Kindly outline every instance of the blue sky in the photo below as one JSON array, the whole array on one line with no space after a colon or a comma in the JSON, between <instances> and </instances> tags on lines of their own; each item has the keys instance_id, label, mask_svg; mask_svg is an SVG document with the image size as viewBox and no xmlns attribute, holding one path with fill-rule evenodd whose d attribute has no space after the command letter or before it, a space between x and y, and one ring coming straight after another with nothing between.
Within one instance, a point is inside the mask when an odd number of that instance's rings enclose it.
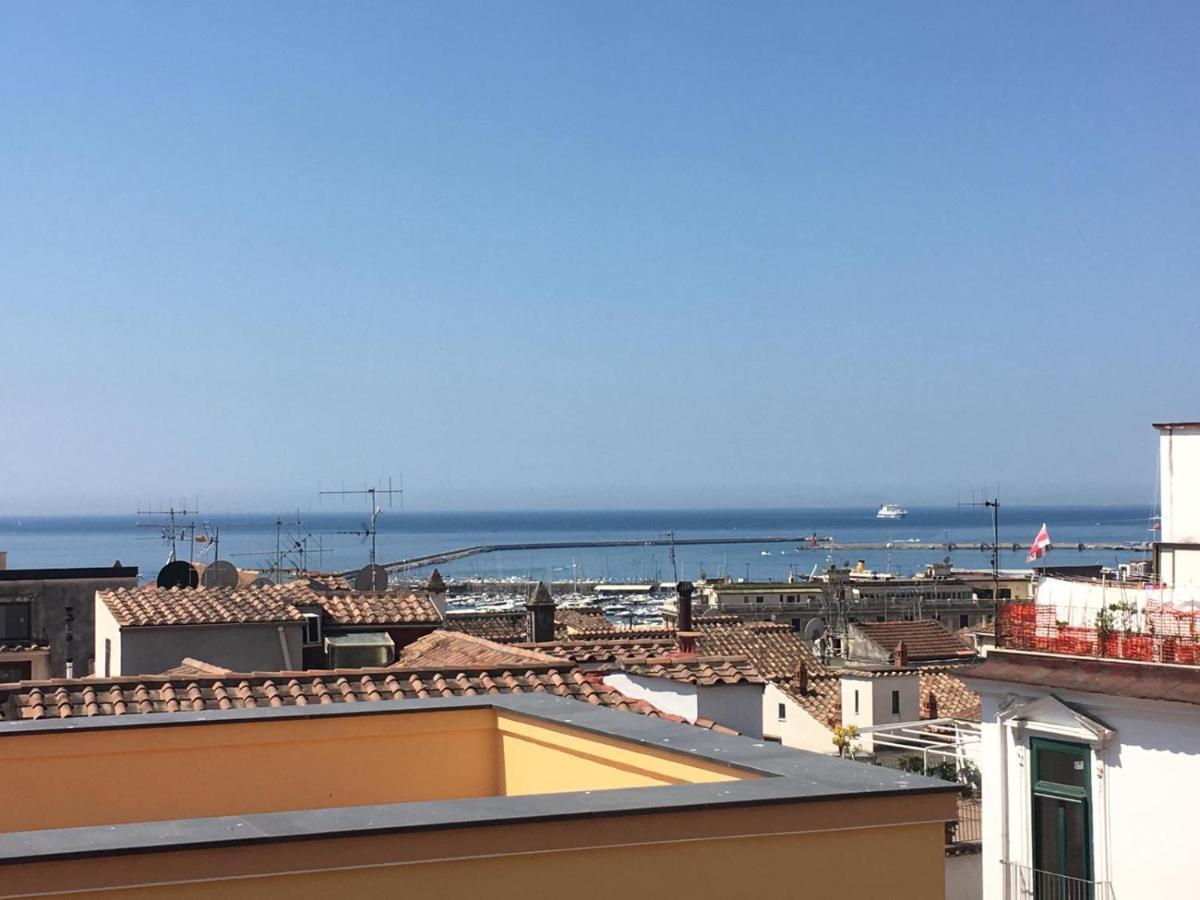
<instances>
[{"instance_id":1,"label":"blue sky","mask_svg":"<svg viewBox=\"0 0 1200 900\"><path fill-rule=\"evenodd\" d=\"M0 512L132 511L137 502L198 494L208 510L312 505L318 486L404 473L409 509L949 503L988 483L1011 503L1152 501L1155 420L1200 418L1196 357L1200 330L1200 8L1193 4L706 4L7 4L0 13Z\"/></svg>"}]
</instances>

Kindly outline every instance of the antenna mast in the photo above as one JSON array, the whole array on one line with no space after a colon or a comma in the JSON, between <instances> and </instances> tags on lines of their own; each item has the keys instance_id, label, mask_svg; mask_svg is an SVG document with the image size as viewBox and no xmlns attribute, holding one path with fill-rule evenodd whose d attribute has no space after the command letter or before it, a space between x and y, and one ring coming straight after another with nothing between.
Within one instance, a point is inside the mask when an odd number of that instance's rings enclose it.
<instances>
[{"instance_id":1,"label":"antenna mast","mask_svg":"<svg viewBox=\"0 0 1200 900\"><path fill-rule=\"evenodd\" d=\"M369 537L371 543L369 562L371 566L376 564L376 552L377 522L383 512L383 508L377 504L377 498L386 496L391 508L393 495L403 495L403 488L393 489L392 480L389 476L387 489L378 486L374 486L360 490L345 490L329 491L319 490L319 495L337 495L341 496L356 495L366 495L370 504L370 513L369 522L364 524L364 529L342 531L337 533L353 534Z\"/></svg>"},{"instance_id":2,"label":"antenna mast","mask_svg":"<svg viewBox=\"0 0 1200 900\"><path fill-rule=\"evenodd\" d=\"M993 588L994 624L996 631L996 645L1000 646L1000 633L999 562L1000 549L998 535L998 529L1000 506L997 489L996 495L991 499L986 499L980 502L959 503L959 507L985 508L990 510L991 514L993 530L993 540L991 550L991 561Z\"/></svg>"},{"instance_id":3,"label":"antenna mast","mask_svg":"<svg viewBox=\"0 0 1200 900\"><path fill-rule=\"evenodd\" d=\"M195 533L195 522L177 526L176 519L200 514L198 508L188 509L185 501L178 510L172 505L165 510L137 509L137 516L168 516L169 524L158 522L138 523L138 527L155 527L160 529L164 542L170 544L170 551L169 562L175 562L177 558L177 541L183 541L189 529L194 539Z\"/></svg>"}]
</instances>

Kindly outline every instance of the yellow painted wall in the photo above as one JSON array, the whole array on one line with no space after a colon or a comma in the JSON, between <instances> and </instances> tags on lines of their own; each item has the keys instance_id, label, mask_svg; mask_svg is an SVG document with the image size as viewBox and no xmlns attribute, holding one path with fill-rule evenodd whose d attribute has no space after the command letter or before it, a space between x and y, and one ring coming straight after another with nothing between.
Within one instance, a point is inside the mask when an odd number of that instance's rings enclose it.
<instances>
[{"instance_id":1,"label":"yellow painted wall","mask_svg":"<svg viewBox=\"0 0 1200 900\"><path fill-rule=\"evenodd\" d=\"M754 774L696 760L682 755L538 721L499 713L497 736L501 761L500 771L505 793L510 796L529 794L735 780L758 777Z\"/></svg>"},{"instance_id":2,"label":"yellow painted wall","mask_svg":"<svg viewBox=\"0 0 1200 900\"><path fill-rule=\"evenodd\" d=\"M292 900L298 897L353 897L357 900L402 897L425 897L443 900L527 900L531 897L559 895L578 900L649 897L726 900L757 898L825 897L834 898L886 897L890 900L939 900L944 897L944 832L940 823L777 835L729 837L654 843L653 828L631 822L625 845L347 869L186 884L169 884L137 889L128 884L114 891L75 894L81 897L127 896L147 900L198 900L219 894L223 900ZM336 864L337 859L313 859L313 867Z\"/></svg>"},{"instance_id":3,"label":"yellow painted wall","mask_svg":"<svg viewBox=\"0 0 1200 900\"><path fill-rule=\"evenodd\" d=\"M380 715L268 720L17 735L0 737L0 783L5 785L0 832L331 807L726 780L739 776L734 771L618 740L515 718L484 709Z\"/></svg>"},{"instance_id":4,"label":"yellow painted wall","mask_svg":"<svg viewBox=\"0 0 1200 900\"><path fill-rule=\"evenodd\" d=\"M495 752L495 713L486 709L398 715L340 716L306 720L299 719L16 735L0 738L0 783L5 784L0 829L6 832L47 828L494 795L501 787Z\"/></svg>"}]
</instances>

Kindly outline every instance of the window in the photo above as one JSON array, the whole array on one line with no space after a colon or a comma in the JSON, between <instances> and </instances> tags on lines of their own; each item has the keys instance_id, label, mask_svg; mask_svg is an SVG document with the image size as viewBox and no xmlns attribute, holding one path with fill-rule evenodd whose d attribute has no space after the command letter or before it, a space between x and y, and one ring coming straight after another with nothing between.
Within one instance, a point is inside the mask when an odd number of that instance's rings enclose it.
<instances>
[{"instance_id":1,"label":"window","mask_svg":"<svg viewBox=\"0 0 1200 900\"><path fill-rule=\"evenodd\" d=\"M25 641L31 639L30 618L31 605L27 602L22 603L8 603L0 604L0 639L15 641Z\"/></svg>"},{"instance_id":2,"label":"window","mask_svg":"<svg viewBox=\"0 0 1200 900\"><path fill-rule=\"evenodd\" d=\"M321 642L321 620L319 614L313 613L303 613L304 620L303 633L303 642L305 646L319 645Z\"/></svg>"},{"instance_id":3,"label":"window","mask_svg":"<svg viewBox=\"0 0 1200 900\"><path fill-rule=\"evenodd\" d=\"M967 628L969 625L969 617L966 613L959 616L959 628Z\"/></svg>"},{"instance_id":4,"label":"window","mask_svg":"<svg viewBox=\"0 0 1200 900\"><path fill-rule=\"evenodd\" d=\"M764 597L760 595L755 597L755 602L760 604L764 602Z\"/></svg>"},{"instance_id":5,"label":"window","mask_svg":"<svg viewBox=\"0 0 1200 900\"><path fill-rule=\"evenodd\" d=\"M854 712L856 715L859 714L860 705L859 704L859 693L858 689L854 689Z\"/></svg>"},{"instance_id":6,"label":"window","mask_svg":"<svg viewBox=\"0 0 1200 900\"><path fill-rule=\"evenodd\" d=\"M891 692L892 706L892 712L895 716L900 714L900 690L894 690Z\"/></svg>"},{"instance_id":7,"label":"window","mask_svg":"<svg viewBox=\"0 0 1200 900\"><path fill-rule=\"evenodd\" d=\"M27 661L23 662L15 661L10 662L0 662L0 682L7 683L32 679L32 663Z\"/></svg>"},{"instance_id":8,"label":"window","mask_svg":"<svg viewBox=\"0 0 1200 900\"><path fill-rule=\"evenodd\" d=\"M778 719L782 721L786 720L786 705L783 703L778 703Z\"/></svg>"},{"instance_id":9,"label":"window","mask_svg":"<svg viewBox=\"0 0 1200 900\"><path fill-rule=\"evenodd\" d=\"M1033 833L1034 867L1041 872L1091 881L1092 877L1090 803L1091 798L1090 749L1086 746L1035 738L1031 742L1033 793Z\"/></svg>"},{"instance_id":10,"label":"window","mask_svg":"<svg viewBox=\"0 0 1200 900\"><path fill-rule=\"evenodd\" d=\"M791 603L796 603L796 595L786 595L786 602Z\"/></svg>"}]
</instances>

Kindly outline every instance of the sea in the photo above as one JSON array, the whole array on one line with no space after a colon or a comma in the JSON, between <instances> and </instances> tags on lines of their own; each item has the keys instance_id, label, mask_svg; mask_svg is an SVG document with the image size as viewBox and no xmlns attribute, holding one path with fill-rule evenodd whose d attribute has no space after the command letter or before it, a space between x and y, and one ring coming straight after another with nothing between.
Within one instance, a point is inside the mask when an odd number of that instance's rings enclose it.
<instances>
[{"instance_id":1,"label":"sea","mask_svg":"<svg viewBox=\"0 0 1200 900\"><path fill-rule=\"evenodd\" d=\"M386 563L474 545L665 538L670 531L679 539L741 538L748 543L677 546L673 570L670 547L652 546L505 551L473 556L437 566L448 580L516 580L645 582L709 576L772 582L807 576L832 564L863 562L868 569L910 574L948 556L957 568L988 568L991 554L977 546L993 539L990 509L957 507L911 507L903 520L878 520L875 508L434 512L385 511L378 519L375 540L377 562ZM243 568L269 568L281 557L283 566L325 571L355 570L370 561L369 514L325 511L300 515L246 514L191 516L176 519L174 552L181 558L211 563L215 553ZM170 522L165 516L0 516L0 551L7 551L9 568L111 566L115 561L139 567L141 580L151 582L172 553ZM1050 564L1119 564L1146 555L1128 546L1106 551L1077 550L1079 542L1127 545L1153 540L1152 508L1133 506L1001 506L1000 514L1001 568L1026 569L1026 550L1044 522L1055 545L1048 558ZM754 542L754 537L815 535L839 542L893 544L887 549L849 552L789 543ZM955 550L905 550L904 543L958 544ZM413 581L427 577L431 567L406 574ZM193 533L209 539L191 541Z\"/></svg>"}]
</instances>

